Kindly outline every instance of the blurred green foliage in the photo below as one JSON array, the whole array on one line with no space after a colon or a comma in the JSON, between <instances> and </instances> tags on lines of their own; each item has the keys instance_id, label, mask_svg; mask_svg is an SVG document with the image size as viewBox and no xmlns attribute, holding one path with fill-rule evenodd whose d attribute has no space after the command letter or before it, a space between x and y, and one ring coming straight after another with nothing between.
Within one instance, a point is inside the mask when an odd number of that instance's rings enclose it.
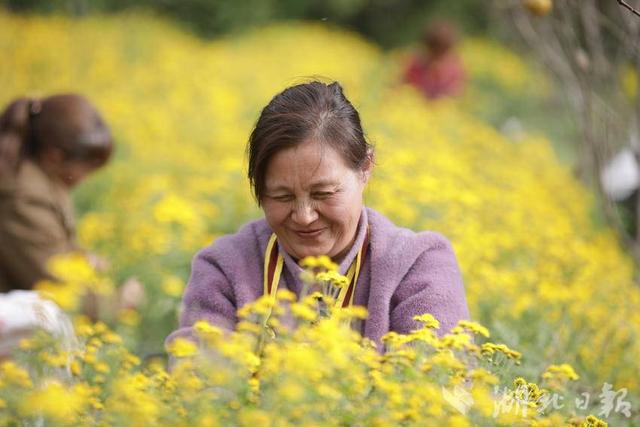
<instances>
[{"instance_id":1,"label":"blurred green foliage","mask_svg":"<svg viewBox=\"0 0 640 427\"><path fill-rule=\"evenodd\" d=\"M472 0L458 0L454 2L443 0L246 0L239 1L226 0L0 0L0 5L12 11L33 11L41 13L61 12L79 16L96 12L111 12L131 8L141 8L150 9L174 18L192 29L199 35L210 37L237 31L279 20L320 20L355 30L385 47L392 47L408 43L419 37L425 25L434 19L448 19L458 23L465 32L474 33L486 31L489 27L488 5L484 1Z\"/></svg>"}]
</instances>

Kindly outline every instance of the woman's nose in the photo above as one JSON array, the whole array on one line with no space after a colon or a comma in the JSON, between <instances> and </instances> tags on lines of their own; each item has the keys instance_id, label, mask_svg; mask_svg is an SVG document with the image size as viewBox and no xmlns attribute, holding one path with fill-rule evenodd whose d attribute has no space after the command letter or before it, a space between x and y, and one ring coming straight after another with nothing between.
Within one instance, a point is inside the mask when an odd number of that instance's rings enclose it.
<instances>
[{"instance_id":1,"label":"woman's nose","mask_svg":"<svg viewBox=\"0 0 640 427\"><path fill-rule=\"evenodd\" d=\"M307 226L317 220L318 216L315 208L312 203L306 202L299 202L295 204L292 213L292 220L297 224L303 226Z\"/></svg>"}]
</instances>

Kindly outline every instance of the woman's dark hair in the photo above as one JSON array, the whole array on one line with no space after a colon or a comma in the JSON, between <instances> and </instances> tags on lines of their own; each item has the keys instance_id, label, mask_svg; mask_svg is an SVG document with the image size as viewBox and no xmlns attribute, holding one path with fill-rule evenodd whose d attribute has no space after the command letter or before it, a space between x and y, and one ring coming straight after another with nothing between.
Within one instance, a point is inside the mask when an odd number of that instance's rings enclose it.
<instances>
[{"instance_id":1,"label":"woman's dark hair","mask_svg":"<svg viewBox=\"0 0 640 427\"><path fill-rule=\"evenodd\" d=\"M110 157L113 149L113 143L110 130L95 107L83 96L75 94L60 94L41 99L20 98L11 102L0 116L0 177L17 169L23 158L37 159L39 154L47 149L54 148L61 150L66 160L86 162L98 167L106 163Z\"/></svg>"},{"instance_id":2,"label":"woman's dark hair","mask_svg":"<svg viewBox=\"0 0 640 427\"><path fill-rule=\"evenodd\" d=\"M277 152L297 145L309 140L315 140L329 145L340 153L345 163L354 170L361 170L368 161L372 161L372 148L365 138L358 112L345 96L339 82L327 84L317 81L291 86L278 94L264 107L250 136L248 146L248 177L258 204L264 195L265 177L269 161Z\"/></svg>"}]
</instances>

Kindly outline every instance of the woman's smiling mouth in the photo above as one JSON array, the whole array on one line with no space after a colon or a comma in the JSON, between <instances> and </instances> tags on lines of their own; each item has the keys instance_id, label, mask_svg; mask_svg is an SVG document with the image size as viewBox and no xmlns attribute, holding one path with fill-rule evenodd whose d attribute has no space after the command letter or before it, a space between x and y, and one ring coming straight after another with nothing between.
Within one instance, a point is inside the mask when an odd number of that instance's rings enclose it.
<instances>
[{"instance_id":1,"label":"woman's smiling mouth","mask_svg":"<svg viewBox=\"0 0 640 427\"><path fill-rule=\"evenodd\" d=\"M293 230L295 235L303 239L308 239L318 237L324 230L324 228L318 228L320 229L302 230Z\"/></svg>"}]
</instances>

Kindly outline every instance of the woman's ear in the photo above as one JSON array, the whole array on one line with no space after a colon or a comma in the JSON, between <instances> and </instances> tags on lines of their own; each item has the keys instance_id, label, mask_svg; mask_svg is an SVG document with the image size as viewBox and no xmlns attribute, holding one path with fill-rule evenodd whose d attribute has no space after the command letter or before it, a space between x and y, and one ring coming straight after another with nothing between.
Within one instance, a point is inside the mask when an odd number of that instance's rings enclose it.
<instances>
[{"instance_id":1,"label":"woman's ear","mask_svg":"<svg viewBox=\"0 0 640 427\"><path fill-rule=\"evenodd\" d=\"M374 160L375 156L373 149L369 149L367 155L367 157L363 165L362 170L364 183L365 185L368 181L371 175L375 162Z\"/></svg>"}]
</instances>

